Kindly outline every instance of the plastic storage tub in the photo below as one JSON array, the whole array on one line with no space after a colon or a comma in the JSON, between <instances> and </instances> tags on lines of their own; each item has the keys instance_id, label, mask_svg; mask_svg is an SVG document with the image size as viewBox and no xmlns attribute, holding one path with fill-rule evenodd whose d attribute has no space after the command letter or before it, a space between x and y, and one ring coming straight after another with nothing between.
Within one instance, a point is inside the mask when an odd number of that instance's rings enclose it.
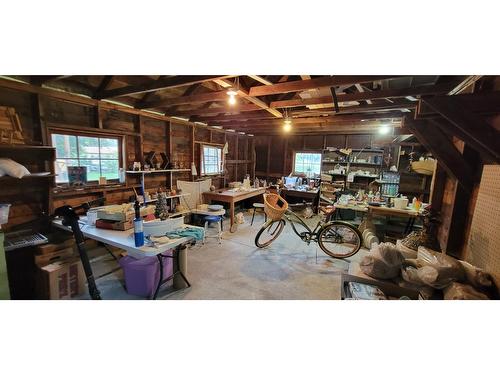
<instances>
[{"instance_id":1,"label":"plastic storage tub","mask_svg":"<svg viewBox=\"0 0 500 375\"><path fill-rule=\"evenodd\" d=\"M124 272L125 281L127 293L138 296L145 297L151 297L154 293L158 283L160 275L159 268L159 264L157 256L138 259L128 256L126 256L118 261ZM173 273L173 258L163 258L163 279L170 277ZM169 250L163 254L168 255L172 255L172 250Z\"/></svg>"}]
</instances>

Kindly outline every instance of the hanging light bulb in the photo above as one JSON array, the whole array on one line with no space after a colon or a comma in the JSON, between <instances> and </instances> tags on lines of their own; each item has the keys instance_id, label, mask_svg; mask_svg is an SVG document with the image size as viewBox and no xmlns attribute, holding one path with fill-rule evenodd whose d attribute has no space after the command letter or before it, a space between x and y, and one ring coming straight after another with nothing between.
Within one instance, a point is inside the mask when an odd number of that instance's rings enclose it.
<instances>
[{"instance_id":1,"label":"hanging light bulb","mask_svg":"<svg viewBox=\"0 0 500 375\"><path fill-rule=\"evenodd\" d=\"M285 116L283 124L283 129L285 132L289 132L292 128L292 120L287 110L285 110Z\"/></svg>"},{"instance_id":2,"label":"hanging light bulb","mask_svg":"<svg viewBox=\"0 0 500 375\"><path fill-rule=\"evenodd\" d=\"M227 95L229 96L228 101L229 104L232 105L236 104L236 101L237 91L231 88L227 91Z\"/></svg>"},{"instance_id":3,"label":"hanging light bulb","mask_svg":"<svg viewBox=\"0 0 500 375\"><path fill-rule=\"evenodd\" d=\"M234 84L234 86L230 87L226 93L227 93L228 97L229 95L228 102L231 106L232 105L236 104L237 100L236 99L237 94L238 96L239 82L239 77L236 77Z\"/></svg>"}]
</instances>

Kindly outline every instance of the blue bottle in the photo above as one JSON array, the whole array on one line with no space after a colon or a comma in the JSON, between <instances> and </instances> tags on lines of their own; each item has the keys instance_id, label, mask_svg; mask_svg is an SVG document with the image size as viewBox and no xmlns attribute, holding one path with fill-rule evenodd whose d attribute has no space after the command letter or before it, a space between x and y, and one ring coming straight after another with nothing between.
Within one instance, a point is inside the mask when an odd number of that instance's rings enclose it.
<instances>
[{"instance_id":1,"label":"blue bottle","mask_svg":"<svg viewBox=\"0 0 500 375\"><path fill-rule=\"evenodd\" d=\"M138 201L136 199L134 206L135 211L134 228L134 237L135 245L136 247L140 247L144 245L144 241L143 222L142 218L140 214L140 205Z\"/></svg>"}]
</instances>

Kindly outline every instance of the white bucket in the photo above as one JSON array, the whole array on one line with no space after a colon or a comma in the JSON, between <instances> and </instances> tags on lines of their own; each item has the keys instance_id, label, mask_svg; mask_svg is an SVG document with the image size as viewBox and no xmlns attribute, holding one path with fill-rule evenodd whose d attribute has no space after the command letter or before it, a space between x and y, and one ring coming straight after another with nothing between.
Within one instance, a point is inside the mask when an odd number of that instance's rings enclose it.
<instances>
[{"instance_id":1,"label":"white bucket","mask_svg":"<svg viewBox=\"0 0 500 375\"><path fill-rule=\"evenodd\" d=\"M394 198L394 208L399 209L403 209L407 208L409 201L407 198Z\"/></svg>"}]
</instances>

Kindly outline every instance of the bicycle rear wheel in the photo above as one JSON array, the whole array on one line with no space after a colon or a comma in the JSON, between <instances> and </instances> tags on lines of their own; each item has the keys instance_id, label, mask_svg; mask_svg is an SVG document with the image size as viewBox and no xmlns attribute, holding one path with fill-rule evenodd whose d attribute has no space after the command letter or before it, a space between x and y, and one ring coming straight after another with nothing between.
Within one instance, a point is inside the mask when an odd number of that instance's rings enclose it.
<instances>
[{"instance_id":1,"label":"bicycle rear wheel","mask_svg":"<svg viewBox=\"0 0 500 375\"><path fill-rule=\"evenodd\" d=\"M335 258L347 258L357 253L361 247L362 243L361 235L357 229L357 228L347 223L341 222L331 222L320 231L318 235L318 243L321 249L328 255Z\"/></svg>"},{"instance_id":2,"label":"bicycle rear wheel","mask_svg":"<svg viewBox=\"0 0 500 375\"><path fill-rule=\"evenodd\" d=\"M257 234L255 238L255 245L260 248L266 247L274 241L281 233L286 222L282 219L278 221L269 221L264 224Z\"/></svg>"}]
</instances>

